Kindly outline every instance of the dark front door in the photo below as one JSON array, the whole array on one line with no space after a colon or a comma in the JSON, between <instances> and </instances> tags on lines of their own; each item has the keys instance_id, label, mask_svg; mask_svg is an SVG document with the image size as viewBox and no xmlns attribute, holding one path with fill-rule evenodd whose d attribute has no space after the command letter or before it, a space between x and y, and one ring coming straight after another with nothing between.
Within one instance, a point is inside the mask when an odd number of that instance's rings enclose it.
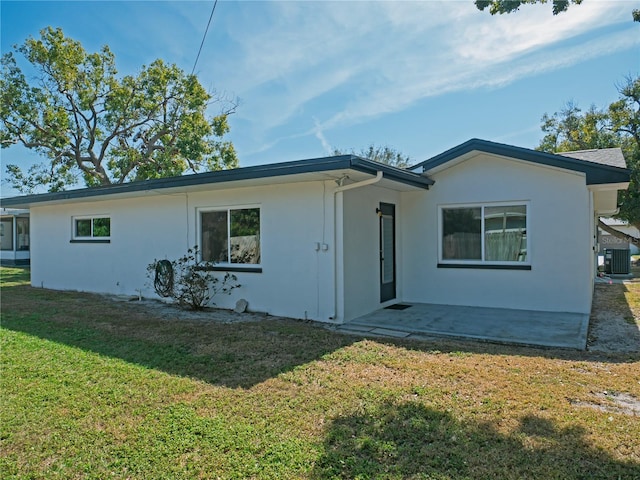
<instances>
[{"instance_id":1,"label":"dark front door","mask_svg":"<svg viewBox=\"0 0 640 480\"><path fill-rule=\"evenodd\" d=\"M380 203L379 213L380 217L380 286L380 301L383 302L396 298L396 273L395 250L395 204Z\"/></svg>"}]
</instances>

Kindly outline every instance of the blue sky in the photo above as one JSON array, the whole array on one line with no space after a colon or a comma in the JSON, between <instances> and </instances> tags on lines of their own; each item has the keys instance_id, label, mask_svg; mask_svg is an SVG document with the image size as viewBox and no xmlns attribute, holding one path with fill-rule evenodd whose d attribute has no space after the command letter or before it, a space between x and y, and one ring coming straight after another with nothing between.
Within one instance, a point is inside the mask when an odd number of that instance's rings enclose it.
<instances>
[{"instance_id":1,"label":"blue sky","mask_svg":"<svg viewBox=\"0 0 640 480\"><path fill-rule=\"evenodd\" d=\"M279 1L219 1L195 72L205 87L240 100L240 106L230 120L232 139L242 166L246 166L330 155L332 149L359 149L371 143L392 146L418 162L474 137L533 148L541 140L540 121L543 114L560 110L568 100L584 108L607 105L618 97L616 87L640 71L640 24L632 22L631 11L640 6L638 1L589 0L554 18L549 4L524 7L515 14L494 17L475 8L472 0L394 2L372 1ZM120 74L133 73L158 57L191 72L214 1L128 1L16 2L1 0L1 49L3 53L46 26L60 27L91 52L107 43L114 53ZM16 147L2 152L2 162L30 162L37 158ZM4 184L2 196L16 194Z\"/></svg>"}]
</instances>

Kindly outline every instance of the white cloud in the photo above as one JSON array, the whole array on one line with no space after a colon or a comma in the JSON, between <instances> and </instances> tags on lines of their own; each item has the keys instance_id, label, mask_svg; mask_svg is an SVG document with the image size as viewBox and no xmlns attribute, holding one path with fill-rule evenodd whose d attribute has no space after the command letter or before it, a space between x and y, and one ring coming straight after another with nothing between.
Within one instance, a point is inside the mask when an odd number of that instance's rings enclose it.
<instances>
[{"instance_id":1,"label":"white cloud","mask_svg":"<svg viewBox=\"0 0 640 480\"><path fill-rule=\"evenodd\" d=\"M549 5L528 9L526 14L494 17L478 12L471 3L410 2L370 2L315 4L287 2L273 6L278 12L272 14L273 25L247 38L243 46L245 52L243 65L236 77L244 95L257 103L250 113L265 129L276 128L297 115L315 115L324 119L322 129L351 125L383 114L402 110L425 98L449 92L504 85L525 77L564 67L640 43L629 19L629 6L605 2L584 4L558 16L552 16ZM624 21L631 26L612 33L606 27ZM332 96L330 105L322 105L321 98ZM583 35L594 33L593 39L581 40ZM306 112L305 107L315 102L313 111ZM306 131L315 133L317 126Z\"/></svg>"},{"instance_id":2,"label":"white cloud","mask_svg":"<svg viewBox=\"0 0 640 480\"><path fill-rule=\"evenodd\" d=\"M333 149L327 140L325 136L322 127L318 121L314 116L314 126L315 124L314 132L316 137L320 142L325 152L329 155L333 154Z\"/></svg>"},{"instance_id":3,"label":"white cloud","mask_svg":"<svg viewBox=\"0 0 640 480\"><path fill-rule=\"evenodd\" d=\"M424 99L452 92L503 86L530 76L571 66L585 60L640 45L637 28L630 20L631 2L585 2L554 18L549 4L524 7L517 14L494 16L478 11L471 0L454 2L422 1L289 2L219 2L197 70L204 86L242 98L242 104L235 116L250 134L252 151L263 151L286 139L315 136L327 151L326 136L331 129L344 128L411 107ZM137 45L147 38L151 48L144 47L145 55L162 56L190 71L211 7L205 2L166 3L167 9L150 10L143 4L134 4L118 32L128 31L126 46ZM139 28L131 32L130 21L139 22Z\"/></svg>"},{"instance_id":4,"label":"white cloud","mask_svg":"<svg viewBox=\"0 0 640 480\"><path fill-rule=\"evenodd\" d=\"M569 12L553 16L549 5L540 5L536 8L529 8L516 14L486 17L480 22L463 29L452 44L455 55L480 66L486 62L507 61L515 57L580 35L588 31L625 20L630 24L630 7L627 12L610 2L588 2L578 7L573 7Z\"/></svg>"},{"instance_id":5,"label":"white cloud","mask_svg":"<svg viewBox=\"0 0 640 480\"><path fill-rule=\"evenodd\" d=\"M427 27L439 26L442 30L453 17L449 14L460 8L458 4L437 15L437 3L402 3L360 2L312 4L291 2L284 2L273 5L277 12L269 16L269 27L252 31L250 35L234 34L241 46L242 55L234 59L240 63L226 80L230 85L234 85L239 95L257 107L251 110L252 118L270 128L277 127L302 110L306 104L319 98L323 95L344 89L342 101L344 105L356 95L369 96L370 92L386 88L413 60L406 55L413 51L429 53L430 43ZM422 14L416 15L416 8Z\"/></svg>"},{"instance_id":6,"label":"white cloud","mask_svg":"<svg viewBox=\"0 0 640 480\"><path fill-rule=\"evenodd\" d=\"M249 138L247 150L262 151L285 139L314 138L327 150L326 136L337 138L337 130L414 106L425 99L447 93L503 86L540 73L563 69L586 60L639 46L638 26L630 20L634 2L592 1L570 7L568 12L552 17L550 4L524 7L517 14L494 16L478 11L471 0L455 1L247 2L219 2L197 69L202 85L241 97L242 103L234 118L243 126L243 135ZM102 23L99 42L118 46L117 58L134 66L160 56L190 72L212 5L206 2L145 2L119 5L122 16ZM85 11L83 18L95 11L78 1Z\"/></svg>"},{"instance_id":7,"label":"white cloud","mask_svg":"<svg viewBox=\"0 0 640 480\"><path fill-rule=\"evenodd\" d=\"M543 51L537 51L512 58L507 65L501 61L488 62L484 65L467 66L454 64L440 68L437 75L423 75L420 69L414 69L394 79L386 89L369 92L366 98L357 99L350 102L339 112L321 124L326 129L356 123L388 113L399 111L424 98L440 95L451 92L504 86L525 77L567 67L586 60L599 57L616 51L640 45L640 39L625 32L621 32L607 37L605 41L601 39L592 40L565 48L553 48Z\"/></svg>"}]
</instances>

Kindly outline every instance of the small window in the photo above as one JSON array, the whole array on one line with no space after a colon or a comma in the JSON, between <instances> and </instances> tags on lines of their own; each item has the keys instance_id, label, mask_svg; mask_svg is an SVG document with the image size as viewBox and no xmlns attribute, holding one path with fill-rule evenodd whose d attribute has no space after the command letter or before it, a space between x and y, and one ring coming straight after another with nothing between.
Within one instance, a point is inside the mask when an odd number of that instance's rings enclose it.
<instances>
[{"instance_id":1,"label":"small window","mask_svg":"<svg viewBox=\"0 0 640 480\"><path fill-rule=\"evenodd\" d=\"M225 263L241 265L259 265L261 261L260 232L260 208L246 208L205 211L200 211L201 241L201 248L203 260L218 263Z\"/></svg>"},{"instance_id":2,"label":"small window","mask_svg":"<svg viewBox=\"0 0 640 480\"><path fill-rule=\"evenodd\" d=\"M73 227L73 237L77 240L105 240L110 238L110 217L84 217L80 218L74 218Z\"/></svg>"},{"instance_id":3,"label":"small window","mask_svg":"<svg viewBox=\"0 0 640 480\"><path fill-rule=\"evenodd\" d=\"M523 204L511 205L478 205L458 207L441 207L441 247L440 262L454 264L486 264L505 265L528 264L527 205Z\"/></svg>"}]
</instances>

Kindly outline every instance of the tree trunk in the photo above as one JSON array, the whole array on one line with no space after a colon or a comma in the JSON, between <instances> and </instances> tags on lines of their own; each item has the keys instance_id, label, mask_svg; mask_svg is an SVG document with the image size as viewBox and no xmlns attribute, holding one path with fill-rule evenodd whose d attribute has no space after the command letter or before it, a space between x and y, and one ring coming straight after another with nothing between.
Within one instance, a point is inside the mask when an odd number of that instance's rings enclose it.
<instances>
[{"instance_id":1,"label":"tree trunk","mask_svg":"<svg viewBox=\"0 0 640 480\"><path fill-rule=\"evenodd\" d=\"M636 246L640 246L640 239L617 230L610 226L606 224L600 219L598 219L598 227L604 231L616 237Z\"/></svg>"}]
</instances>

